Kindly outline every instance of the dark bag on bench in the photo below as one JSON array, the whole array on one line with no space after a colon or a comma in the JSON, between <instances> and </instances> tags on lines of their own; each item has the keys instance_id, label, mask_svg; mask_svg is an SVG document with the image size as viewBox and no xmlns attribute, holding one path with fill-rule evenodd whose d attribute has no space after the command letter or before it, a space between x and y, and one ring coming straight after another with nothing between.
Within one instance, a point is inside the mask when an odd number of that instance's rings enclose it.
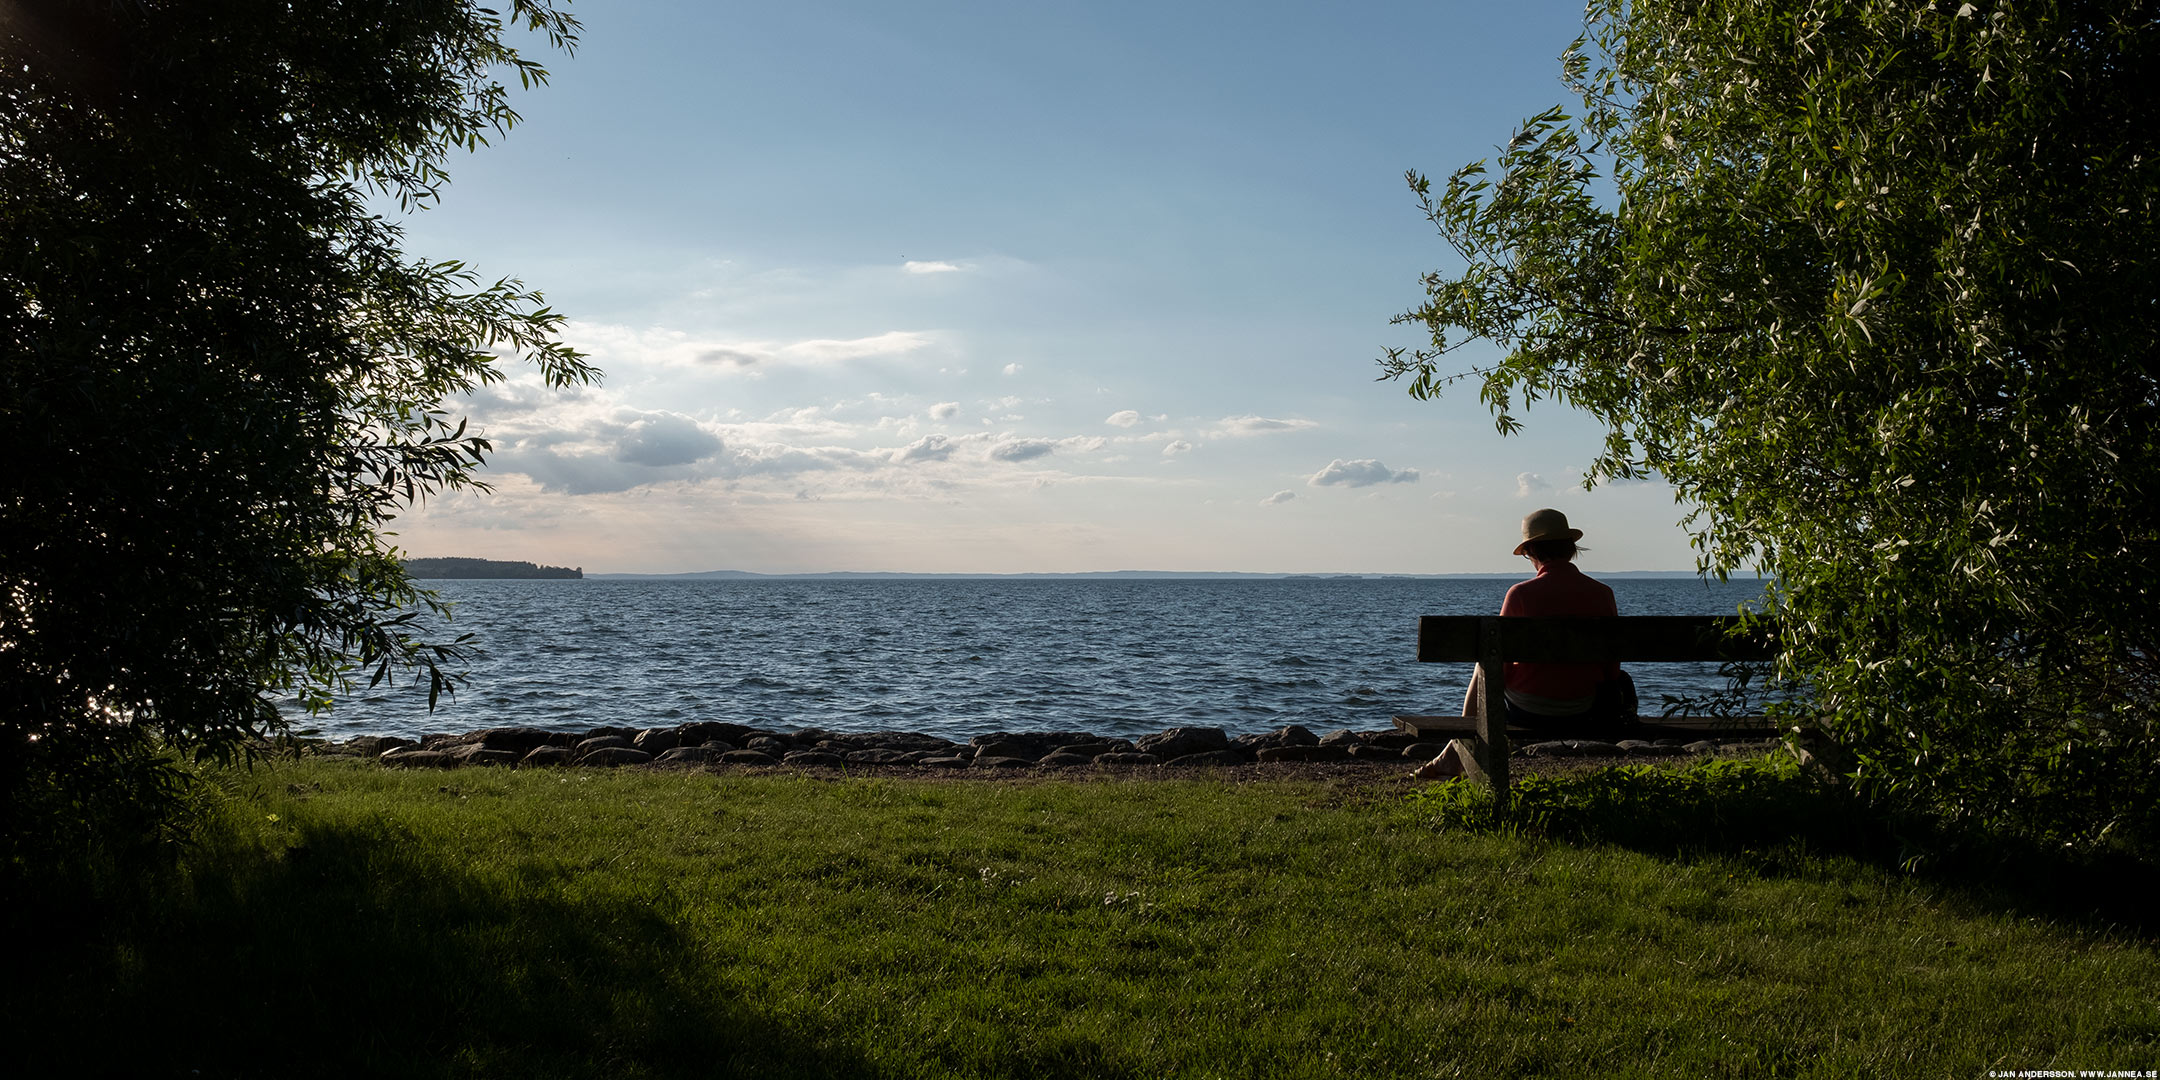
<instances>
[{"instance_id":1,"label":"dark bag on bench","mask_svg":"<svg viewBox=\"0 0 2160 1080\"><path fill-rule=\"evenodd\" d=\"M1639 717L1639 702L1634 680L1624 670L1614 678L1606 680L1598 684L1591 715L1599 720L1632 723Z\"/></svg>"}]
</instances>

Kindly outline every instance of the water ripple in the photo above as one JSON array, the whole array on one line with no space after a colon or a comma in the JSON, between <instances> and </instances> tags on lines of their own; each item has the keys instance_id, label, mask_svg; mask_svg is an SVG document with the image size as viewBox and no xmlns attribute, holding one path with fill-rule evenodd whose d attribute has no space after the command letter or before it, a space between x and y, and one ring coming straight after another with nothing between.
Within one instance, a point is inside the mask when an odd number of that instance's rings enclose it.
<instances>
[{"instance_id":1,"label":"water ripple","mask_svg":"<svg viewBox=\"0 0 2160 1080\"><path fill-rule=\"evenodd\" d=\"M1295 722L1317 729L1387 727L1393 713L1456 711L1467 665L1420 665L1413 660L1417 615L1495 612L1510 579L1330 579L1269 581L453 581L434 583L456 605L450 634L472 630L482 643L465 688L430 715L422 688L347 695L328 716L294 719L332 734L414 734L516 724L560 730L720 720L770 727L881 730L904 726L956 739L998 730L1062 729L1131 737L1179 724L1221 726L1236 734ZM1689 579L1616 579L1622 611L1635 614L1727 614L1758 591L1751 583L1707 584ZM1717 686L1714 665L1642 665L1633 669L1647 707L1665 693L1703 693Z\"/></svg>"}]
</instances>

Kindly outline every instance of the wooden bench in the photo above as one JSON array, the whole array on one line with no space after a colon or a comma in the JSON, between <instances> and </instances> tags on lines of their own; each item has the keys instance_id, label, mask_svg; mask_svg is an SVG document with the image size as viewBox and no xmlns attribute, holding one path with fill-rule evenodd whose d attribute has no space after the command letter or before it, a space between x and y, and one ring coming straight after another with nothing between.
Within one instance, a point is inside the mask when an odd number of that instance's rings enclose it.
<instances>
[{"instance_id":1,"label":"wooden bench","mask_svg":"<svg viewBox=\"0 0 2160 1080\"><path fill-rule=\"evenodd\" d=\"M1510 728L1504 721L1501 675L1507 662L1595 663L1695 662L1761 660L1775 656L1774 642L1766 631L1741 635L1738 616L1507 617L1491 616L1424 616L1419 619L1417 657L1420 662L1476 663L1480 674L1470 716L1396 716L1397 727L1417 734L1468 738L1475 749L1474 760L1464 762L1466 773L1491 784L1499 814L1508 812ZM1740 736L1769 737L1777 730L1765 717L1665 718L1640 722L1623 732L1629 738ZM1587 737L1610 738L1617 733L1610 727L1573 732L1558 726L1536 732L1548 738ZM1518 726L1512 734L1531 734Z\"/></svg>"}]
</instances>

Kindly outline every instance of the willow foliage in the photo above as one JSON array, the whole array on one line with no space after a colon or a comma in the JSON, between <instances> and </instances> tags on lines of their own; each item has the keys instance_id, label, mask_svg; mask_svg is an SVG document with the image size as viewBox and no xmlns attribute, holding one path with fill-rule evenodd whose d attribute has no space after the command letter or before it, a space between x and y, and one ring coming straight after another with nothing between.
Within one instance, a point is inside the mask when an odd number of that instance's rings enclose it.
<instances>
[{"instance_id":1,"label":"willow foliage","mask_svg":"<svg viewBox=\"0 0 2160 1080\"><path fill-rule=\"evenodd\" d=\"M9 3L0 24L0 461L0 775L11 830L36 816L88 816L116 792L114 769L174 749L224 755L283 726L274 701L288 693L319 704L357 664L376 679L412 670L439 691L459 646L415 637L410 612L432 599L409 584L383 529L400 511L433 493L471 486L488 445L442 409L444 399L500 377L499 357L526 356L558 386L597 375L556 337L561 318L516 281L482 282L461 264L408 258L398 228L370 209L374 196L421 208L434 201L450 151L478 146L515 123L503 77L534 85L548 73L508 45L505 18L468 0L291 3L266 0ZM554 47L572 48L578 24L543 0L512 0L509 22Z\"/></svg>"},{"instance_id":2,"label":"willow foliage","mask_svg":"<svg viewBox=\"0 0 2160 1080\"><path fill-rule=\"evenodd\" d=\"M1411 174L1428 215L1467 267L1425 277L1426 303L1400 318L1430 328L1430 346L1390 353L1381 366L1421 398L1470 378L1507 432L1524 404L1552 397L1597 416L1610 435L1587 480L1662 475L1686 504L1703 568L1719 573L1756 564L1773 578L1788 674L1809 680L1823 723L1853 751L1852 776L1873 796L1975 822L2083 843L2160 843L2160 669L2160 446L2160 232L2155 226L2160 104L2160 4L2146 2L1598 0L1562 67L1582 107L1534 116L1494 160L1465 166L1439 185ZM1464 373L1446 354L1481 337L1504 353L1491 369Z\"/></svg>"}]
</instances>

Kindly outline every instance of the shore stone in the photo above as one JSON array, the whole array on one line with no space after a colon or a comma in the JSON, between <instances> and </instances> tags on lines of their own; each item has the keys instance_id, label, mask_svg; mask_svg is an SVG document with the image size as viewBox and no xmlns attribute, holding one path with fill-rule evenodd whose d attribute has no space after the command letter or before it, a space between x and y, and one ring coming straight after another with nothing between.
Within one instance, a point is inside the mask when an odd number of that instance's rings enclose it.
<instances>
[{"instance_id":1,"label":"shore stone","mask_svg":"<svg viewBox=\"0 0 2160 1080\"><path fill-rule=\"evenodd\" d=\"M1272 761L1310 762L1347 760L1350 756L1348 747L1339 743L1334 745L1284 746L1268 748L1259 752L1259 761Z\"/></svg>"},{"instance_id":2,"label":"shore stone","mask_svg":"<svg viewBox=\"0 0 2160 1080\"><path fill-rule=\"evenodd\" d=\"M1141 751L1133 752L1114 752L1100 755L1094 759L1095 763L1105 765L1138 766L1159 764L1162 760L1157 754Z\"/></svg>"},{"instance_id":3,"label":"shore stone","mask_svg":"<svg viewBox=\"0 0 2160 1080\"><path fill-rule=\"evenodd\" d=\"M916 732L901 732L882 735L876 740L877 748L907 752L928 752L935 756L945 756L960 745L952 740Z\"/></svg>"},{"instance_id":4,"label":"shore stone","mask_svg":"<svg viewBox=\"0 0 2160 1080\"><path fill-rule=\"evenodd\" d=\"M1362 743L1346 747L1349 757L1360 759L1379 758L1395 759L1402 757L1402 751L1396 748L1372 743Z\"/></svg>"},{"instance_id":5,"label":"shore stone","mask_svg":"<svg viewBox=\"0 0 2160 1080\"><path fill-rule=\"evenodd\" d=\"M1209 767L1232 766L1246 764L1248 760L1244 755L1234 750L1222 749L1189 754L1162 762L1161 768Z\"/></svg>"},{"instance_id":6,"label":"shore stone","mask_svg":"<svg viewBox=\"0 0 2160 1080\"><path fill-rule=\"evenodd\" d=\"M1103 754L1131 749L1131 743L1093 742L1061 746L1052 751L1053 755L1077 755L1091 760Z\"/></svg>"},{"instance_id":7,"label":"shore stone","mask_svg":"<svg viewBox=\"0 0 2160 1080\"><path fill-rule=\"evenodd\" d=\"M1596 740L1569 740L1568 744L1575 753L1582 756L1600 757L1623 756L1626 752L1613 743Z\"/></svg>"},{"instance_id":8,"label":"shore stone","mask_svg":"<svg viewBox=\"0 0 2160 1080\"><path fill-rule=\"evenodd\" d=\"M536 747L521 758L521 765L528 767L551 766L565 766L570 765L574 756L573 751L568 748L550 745Z\"/></svg>"},{"instance_id":9,"label":"shore stone","mask_svg":"<svg viewBox=\"0 0 2160 1080\"><path fill-rule=\"evenodd\" d=\"M1049 768L1066 768L1092 765L1099 755L1073 753L1060 750L1052 752L1039 760L1038 765Z\"/></svg>"},{"instance_id":10,"label":"shore stone","mask_svg":"<svg viewBox=\"0 0 2160 1080\"><path fill-rule=\"evenodd\" d=\"M885 765L908 763L911 759L910 752L890 749L878 748L854 750L843 755L845 761L850 764Z\"/></svg>"},{"instance_id":11,"label":"shore stone","mask_svg":"<svg viewBox=\"0 0 2160 1080\"><path fill-rule=\"evenodd\" d=\"M662 763L679 762L690 762L701 763L710 761L718 756L718 752L705 747L693 747L677 746L661 752L655 760Z\"/></svg>"},{"instance_id":12,"label":"shore stone","mask_svg":"<svg viewBox=\"0 0 2160 1080\"><path fill-rule=\"evenodd\" d=\"M1164 760L1200 753L1228 749L1229 741L1225 732L1219 727L1177 727L1136 740L1137 752L1152 754Z\"/></svg>"},{"instance_id":13,"label":"shore stone","mask_svg":"<svg viewBox=\"0 0 2160 1080\"><path fill-rule=\"evenodd\" d=\"M343 744L346 752L368 757L379 757L385 753L400 749L417 748L417 741L405 738L378 736L358 736Z\"/></svg>"},{"instance_id":14,"label":"shore stone","mask_svg":"<svg viewBox=\"0 0 2160 1080\"><path fill-rule=\"evenodd\" d=\"M939 769L966 768L970 765L971 758L950 755L924 757L918 760L917 764L923 767Z\"/></svg>"},{"instance_id":15,"label":"shore stone","mask_svg":"<svg viewBox=\"0 0 2160 1080\"><path fill-rule=\"evenodd\" d=\"M999 756L987 755L979 752L972 760L971 768L1000 769L1031 768L1035 766L1035 761L1021 757Z\"/></svg>"},{"instance_id":16,"label":"shore stone","mask_svg":"<svg viewBox=\"0 0 2160 1080\"><path fill-rule=\"evenodd\" d=\"M789 747L788 743L770 735L757 735L748 739L742 744L745 749L759 751L774 756L786 753Z\"/></svg>"},{"instance_id":17,"label":"shore stone","mask_svg":"<svg viewBox=\"0 0 2160 1080\"><path fill-rule=\"evenodd\" d=\"M651 754L660 754L680 746L681 738L680 733L673 729L654 728L641 731L632 740L633 747Z\"/></svg>"},{"instance_id":18,"label":"shore stone","mask_svg":"<svg viewBox=\"0 0 2160 1080\"><path fill-rule=\"evenodd\" d=\"M845 765L845 760L841 755L821 750L800 750L786 754L782 759L782 764L799 767L841 767Z\"/></svg>"},{"instance_id":19,"label":"shore stone","mask_svg":"<svg viewBox=\"0 0 2160 1080\"><path fill-rule=\"evenodd\" d=\"M511 751L522 755L537 747L551 743L554 733L528 726L514 726L488 729L478 732L477 744L489 750Z\"/></svg>"},{"instance_id":20,"label":"shore stone","mask_svg":"<svg viewBox=\"0 0 2160 1080\"><path fill-rule=\"evenodd\" d=\"M522 756L518 751L490 749L479 743L464 745L448 753L466 765L514 765Z\"/></svg>"},{"instance_id":21,"label":"shore stone","mask_svg":"<svg viewBox=\"0 0 2160 1080\"><path fill-rule=\"evenodd\" d=\"M715 756L737 749L736 745L726 741L717 739L710 739L702 743L699 747L713 752Z\"/></svg>"},{"instance_id":22,"label":"shore stone","mask_svg":"<svg viewBox=\"0 0 2160 1080\"><path fill-rule=\"evenodd\" d=\"M1689 754L1699 755L1715 753L1720 749L1720 745L1715 741L1706 739L1688 743L1682 747L1683 751Z\"/></svg>"},{"instance_id":23,"label":"shore stone","mask_svg":"<svg viewBox=\"0 0 2160 1080\"><path fill-rule=\"evenodd\" d=\"M579 742L574 749L575 757L580 761L597 752L610 749L634 749L631 740L619 735L606 735L595 737L590 737Z\"/></svg>"},{"instance_id":24,"label":"shore stone","mask_svg":"<svg viewBox=\"0 0 2160 1080\"><path fill-rule=\"evenodd\" d=\"M680 734L682 745L708 745L717 741L737 745L754 734L754 730L743 725L723 722L699 721L682 725L677 729Z\"/></svg>"},{"instance_id":25,"label":"shore stone","mask_svg":"<svg viewBox=\"0 0 2160 1080\"><path fill-rule=\"evenodd\" d=\"M725 752L720 755L720 761L732 764L766 766L778 764L779 759L758 749L745 748Z\"/></svg>"},{"instance_id":26,"label":"shore stone","mask_svg":"<svg viewBox=\"0 0 2160 1080\"><path fill-rule=\"evenodd\" d=\"M581 765L609 767L627 765L645 764L653 760L652 754L626 746L610 746L600 748L577 757L577 763Z\"/></svg>"},{"instance_id":27,"label":"shore stone","mask_svg":"<svg viewBox=\"0 0 2160 1080\"><path fill-rule=\"evenodd\" d=\"M1254 752L1273 747L1319 745L1319 737L1301 725L1287 725L1273 731L1260 733L1251 733L1237 737L1236 743Z\"/></svg>"},{"instance_id":28,"label":"shore stone","mask_svg":"<svg viewBox=\"0 0 2160 1080\"><path fill-rule=\"evenodd\" d=\"M462 763L455 757L442 751L400 748L381 754L378 760L385 766L403 768L454 768Z\"/></svg>"},{"instance_id":29,"label":"shore stone","mask_svg":"<svg viewBox=\"0 0 2160 1080\"><path fill-rule=\"evenodd\" d=\"M1345 746L1361 744L1366 740L1357 732L1345 729L1328 732L1319 738L1318 745L1327 746Z\"/></svg>"},{"instance_id":30,"label":"shore stone","mask_svg":"<svg viewBox=\"0 0 2160 1080\"><path fill-rule=\"evenodd\" d=\"M1018 758L1032 761L1042 755L1042 751L1024 742L1009 739L977 745L975 749L975 756L978 761L987 758Z\"/></svg>"}]
</instances>

